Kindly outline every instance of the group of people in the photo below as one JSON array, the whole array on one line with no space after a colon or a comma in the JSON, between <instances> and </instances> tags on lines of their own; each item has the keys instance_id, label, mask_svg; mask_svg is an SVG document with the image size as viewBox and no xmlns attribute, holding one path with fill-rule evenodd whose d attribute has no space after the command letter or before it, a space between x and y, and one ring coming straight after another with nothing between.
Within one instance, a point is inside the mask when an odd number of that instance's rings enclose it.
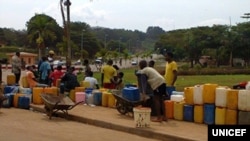
<instances>
[{"instance_id":1,"label":"group of people","mask_svg":"<svg viewBox=\"0 0 250 141\"><path fill-rule=\"evenodd\" d=\"M154 67L154 61L150 61L148 64L146 60L142 60L139 62L139 66L140 70L137 71L136 74L138 77L139 75L138 80L140 88L140 91L142 95L143 100L147 101L146 100L149 96L149 95L153 93L152 99L153 99L152 103L150 103L154 105L150 108L154 108L151 110L155 110L156 118L152 118L151 121L158 122L165 121L168 119L165 115L165 111L164 100L165 100L169 99L169 95L166 90L166 86L174 86L177 79L177 64L173 59L173 53L169 52L168 51L165 55L166 65L165 69L165 73L162 74L157 71ZM151 90L147 89L151 88Z\"/></svg>"},{"instance_id":2,"label":"group of people","mask_svg":"<svg viewBox=\"0 0 250 141\"><path fill-rule=\"evenodd\" d=\"M139 86L142 97L145 101L150 94L153 100L152 101L156 114L156 118L151 120L153 121L160 122L167 119L165 116L164 100L170 98L166 90L166 86L174 86L177 79L177 65L173 58L173 53L167 52L165 55L166 64L164 73L159 73L154 67L155 62L152 60L148 62L145 60L141 60L139 63L139 70L135 72L138 77ZM27 66L27 73L26 71L27 78L30 88L37 87L56 86L57 79L61 79L61 82L63 87L63 91L68 91L68 92L76 87L80 86L79 82L76 75L74 67L67 67L66 72L62 72L62 66L59 65L54 71L53 64L52 64L54 52L50 51L48 57L42 57L42 61L39 63L37 72L33 69L35 69L34 65L32 66ZM101 66L101 87L109 89L117 89L121 90L124 86L123 77L124 73L120 71L118 66L113 64L113 60L108 60L106 65ZM97 79L93 77L93 73L86 58L83 63L85 67L84 75L85 75L83 80L89 82L91 88L99 89L99 85ZM17 52L12 58L12 71L15 75L17 85L19 81L21 73L21 63L20 54L21 53ZM39 74L39 76L36 75Z\"/></svg>"},{"instance_id":3,"label":"group of people","mask_svg":"<svg viewBox=\"0 0 250 141\"><path fill-rule=\"evenodd\" d=\"M53 64L54 58L54 51L50 50L52 51L49 51L48 56L43 56L41 60L39 61L37 69L35 65L28 65L26 68L26 74L28 83L30 88L36 87L40 87L57 86L57 80L60 79L63 88L62 88L60 93L64 93L64 91L68 91L68 92L76 87L80 87L80 83L78 79L77 80L77 75L76 70L74 66L68 66L66 67L66 71L63 71L63 67L59 64L55 69ZM90 82L90 87L94 88L99 89L99 86L96 78L93 77L93 72L92 72L87 59L84 60L85 71L83 72L78 72L80 73L84 73L84 78L80 81L86 81ZM16 52L14 56L12 58L12 72L15 76L16 84L19 85L19 83L21 75L21 65L20 52Z\"/></svg>"}]
</instances>

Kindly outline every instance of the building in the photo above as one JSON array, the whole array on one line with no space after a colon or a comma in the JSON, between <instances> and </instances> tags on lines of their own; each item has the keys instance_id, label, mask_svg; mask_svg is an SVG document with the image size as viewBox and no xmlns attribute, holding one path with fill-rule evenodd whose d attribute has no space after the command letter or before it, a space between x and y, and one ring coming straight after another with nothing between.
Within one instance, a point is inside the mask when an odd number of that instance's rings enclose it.
<instances>
[{"instance_id":1,"label":"building","mask_svg":"<svg viewBox=\"0 0 250 141\"><path fill-rule=\"evenodd\" d=\"M24 52L20 52L20 57L25 68L25 65L31 64L30 65L36 64L37 56L39 55L32 53ZM14 54L15 56L15 52L13 53L7 53L8 59L8 63L11 64L11 59Z\"/></svg>"}]
</instances>

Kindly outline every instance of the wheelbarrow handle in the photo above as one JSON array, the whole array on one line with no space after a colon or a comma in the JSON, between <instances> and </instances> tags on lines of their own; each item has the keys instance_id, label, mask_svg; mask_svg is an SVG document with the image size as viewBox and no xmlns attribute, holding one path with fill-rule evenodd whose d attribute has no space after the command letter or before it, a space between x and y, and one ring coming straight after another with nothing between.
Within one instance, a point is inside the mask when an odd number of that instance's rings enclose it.
<instances>
[{"instance_id":1,"label":"wheelbarrow handle","mask_svg":"<svg viewBox=\"0 0 250 141\"><path fill-rule=\"evenodd\" d=\"M69 107L68 110L72 109L79 104L84 103L84 101L79 101L81 102L78 102L75 104Z\"/></svg>"}]
</instances>

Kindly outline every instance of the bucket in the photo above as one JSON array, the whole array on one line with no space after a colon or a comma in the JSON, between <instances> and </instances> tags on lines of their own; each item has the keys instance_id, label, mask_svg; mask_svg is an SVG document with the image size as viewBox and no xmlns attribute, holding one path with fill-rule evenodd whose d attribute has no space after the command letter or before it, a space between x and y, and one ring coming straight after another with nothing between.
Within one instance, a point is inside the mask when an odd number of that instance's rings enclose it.
<instances>
[{"instance_id":1,"label":"bucket","mask_svg":"<svg viewBox=\"0 0 250 141\"><path fill-rule=\"evenodd\" d=\"M150 122L151 108L141 107L134 107L133 110L134 114L134 118L135 126L138 127L148 127L150 126Z\"/></svg>"}]
</instances>

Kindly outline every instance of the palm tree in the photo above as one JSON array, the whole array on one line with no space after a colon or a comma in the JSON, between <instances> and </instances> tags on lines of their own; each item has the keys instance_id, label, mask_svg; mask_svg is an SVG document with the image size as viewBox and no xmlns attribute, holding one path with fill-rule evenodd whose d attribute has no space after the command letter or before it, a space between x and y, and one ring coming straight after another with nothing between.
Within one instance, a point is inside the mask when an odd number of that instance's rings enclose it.
<instances>
[{"instance_id":1,"label":"palm tree","mask_svg":"<svg viewBox=\"0 0 250 141\"><path fill-rule=\"evenodd\" d=\"M53 31L54 26L55 28L56 22L53 18L52 18L43 14L36 14L35 16L30 19L31 20L26 23L28 34L28 38L30 42L34 42L37 44L38 50L39 58L41 58L41 49L45 49L46 44L46 40L51 39L49 40L53 41L58 37L56 37L54 32Z\"/></svg>"}]
</instances>

